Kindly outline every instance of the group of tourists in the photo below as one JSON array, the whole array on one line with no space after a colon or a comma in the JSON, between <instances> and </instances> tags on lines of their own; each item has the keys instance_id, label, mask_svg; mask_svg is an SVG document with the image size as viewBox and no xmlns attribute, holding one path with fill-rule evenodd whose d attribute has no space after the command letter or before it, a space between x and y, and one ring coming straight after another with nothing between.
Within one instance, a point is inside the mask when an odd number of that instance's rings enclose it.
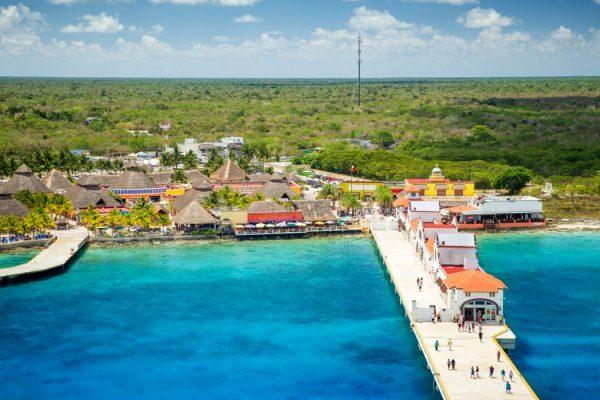
<instances>
[{"instance_id":1,"label":"group of tourists","mask_svg":"<svg viewBox=\"0 0 600 400\"><path fill-rule=\"evenodd\" d=\"M505 391L507 394L511 394L512 387L511 383L513 380L513 371L509 369L508 378L505 369L502 369L500 373L503 382L505 382ZM470 371L470 379L480 379L480 370L478 365L474 365L476 366L471 366ZM494 378L495 369L493 365L489 367L489 378L495 379ZM452 363L452 369L454 369L454 363ZM454 360L451 361L454 362ZM450 364L449 365L450 370Z\"/></svg>"},{"instance_id":2,"label":"group of tourists","mask_svg":"<svg viewBox=\"0 0 600 400\"><path fill-rule=\"evenodd\" d=\"M475 333L477 330L478 332L479 339L482 343L483 333L482 320L478 318L477 329L475 321L465 321L463 315L459 315L457 324L458 326L458 331L461 332Z\"/></svg>"},{"instance_id":3,"label":"group of tourists","mask_svg":"<svg viewBox=\"0 0 600 400\"><path fill-rule=\"evenodd\" d=\"M417 277L417 286L420 292L421 290L422 292L423 281L423 277L419 277L418 279Z\"/></svg>"}]
</instances>

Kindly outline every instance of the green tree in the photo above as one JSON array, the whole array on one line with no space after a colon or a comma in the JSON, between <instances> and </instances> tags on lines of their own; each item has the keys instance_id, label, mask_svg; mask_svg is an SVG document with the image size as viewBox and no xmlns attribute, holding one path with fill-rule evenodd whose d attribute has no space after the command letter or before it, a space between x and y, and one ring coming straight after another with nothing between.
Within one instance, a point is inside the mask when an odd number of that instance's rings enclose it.
<instances>
[{"instance_id":1,"label":"green tree","mask_svg":"<svg viewBox=\"0 0 600 400\"><path fill-rule=\"evenodd\" d=\"M386 148L390 146L395 143L394 137L393 136L390 132L386 131L380 131L376 133L375 134L373 138L373 142L383 148Z\"/></svg>"},{"instance_id":2,"label":"green tree","mask_svg":"<svg viewBox=\"0 0 600 400\"><path fill-rule=\"evenodd\" d=\"M327 199L331 200L333 209L337 208L336 207L336 201L339 200L342 194L341 188L339 186L335 186L331 184L324 184L316 198L323 199Z\"/></svg>"},{"instance_id":3,"label":"green tree","mask_svg":"<svg viewBox=\"0 0 600 400\"><path fill-rule=\"evenodd\" d=\"M187 177L183 171L176 169L171 175L171 179L173 183L187 183L188 180Z\"/></svg>"},{"instance_id":4,"label":"green tree","mask_svg":"<svg viewBox=\"0 0 600 400\"><path fill-rule=\"evenodd\" d=\"M517 194L532 178L532 172L522 167L509 167L496 176L491 184L495 189L502 190L506 190L511 195Z\"/></svg>"},{"instance_id":5,"label":"green tree","mask_svg":"<svg viewBox=\"0 0 600 400\"><path fill-rule=\"evenodd\" d=\"M88 208L80 212L79 217L82 224L93 232L94 232L104 223L104 219L102 215L91 205Z\"/></svg>"},{"instance_id":6,"label":"green tree","mask_svg":"<svg viewBox=\"0 0 600 400\"><path fill-rule=\"evenodd\" d=\"M197 167L198 165L198 158L195 153L193 153L191 149L184 155L183 160L184 168L190 170L188 169L193 169Z\"/></svg>"},{"instance_id":7,"label":"green tree","mask_svg":"<svg viewBox=\"0 0 600 400\"><path fill-rule=\"evenodd\" d=\"M384 213L387 213L391 209L393 201L393 194L391 190L388 186L382 185L377 187L373 194L373 197L376 202L381 208Z\"/></svg>"},{"instance_id":8,"label":"green tree","mask_svg":"<svg viewBox=\"0 0 600 400\"><path fill-rule=\"evenodd\" d=\"M354 216L356 211L361 209L362 208L362 204L358 198L354 195L350 193L346 193L341 197L340 202L340 204L343 209L347 211L351 212L352 216Z\"/></svg>"}]
</instances>

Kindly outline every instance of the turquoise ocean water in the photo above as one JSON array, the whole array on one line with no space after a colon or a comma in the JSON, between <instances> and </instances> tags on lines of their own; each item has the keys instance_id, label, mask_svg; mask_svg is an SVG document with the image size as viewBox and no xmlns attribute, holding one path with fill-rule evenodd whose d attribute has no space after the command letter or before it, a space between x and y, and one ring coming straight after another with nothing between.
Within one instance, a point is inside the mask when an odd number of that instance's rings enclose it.
<instances>
[{"instance_id":1,"label":"turquoise ocean water","mask_svg":"<svg viewBox=\"0 0 600 400\"><path fill-rule=\"evenodd\" d=\"M37 251L17 251L19 252L5 253L0 253L0 268L10 267L22 264L27 262L34 257L37 253Z\"/></svg>"},{"instance_id":2,"label":"turquoise ocean water","mask_svg":"<svg viewBox=\"0 0 600 400\"><path fill-rule=\"evenodd\" d=\"M539 232L481 235L478 239L480 261L487 271L501 278L509 288L504 297L508 323L517 336L517 349L511 352L511 357L541 399L588 399L597 398L600 391L600 380L598 376L600 365L600 233L561 233Z\"/></svg>"},{"instance_id":3,"label":"turquoise ocean water","mask_svg":"<svg viewBox=\"0 0 600 400\"><path fill-rule=\"evenodd\" d=\"M431 379L370 239L351 238L242 242L97 249L87 249L66 274L39 281L0 288L1 329L0 338L0 399L239 399L284 399L327 398L351 399L432 398Z\"/></svg>"},{"instance_id":4,"label":"turquoise ocean water","mask_svg":"<svg viewBox=\"0 0 600 400\"><path fill-rule=\"evenodd\" d=\"M371 240L354 237L281 241L236 242L216 244L173 244L165 246L87 249L66 274L23 284L0 288L0 399L52 398L71 399L257 398L268 399L340 398L437 399L431 389L431 378ZM599 285L600 234L521 233L480 236L479 241L481 263L509 285L505 303L509 323L519 339L511 356L542 399L591 399L600 389L596 375L600 350ZM10 263L11 256L3 255L0 263Z\"/></svg>"}]
</instances>

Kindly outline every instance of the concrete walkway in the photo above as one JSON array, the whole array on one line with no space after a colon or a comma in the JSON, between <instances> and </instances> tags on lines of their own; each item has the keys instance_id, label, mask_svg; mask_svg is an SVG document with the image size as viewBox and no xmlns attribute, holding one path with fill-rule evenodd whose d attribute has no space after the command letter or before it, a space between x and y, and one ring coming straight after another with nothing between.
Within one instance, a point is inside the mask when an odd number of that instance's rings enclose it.
<instances>
[{"instance_id":1,"label":"concrete walkway","mask_svg":"<svg viewBox=\"0 0 600 400\"><path fill-rule=\"evenodd\" d=\"M448 322L437 323L427 322L415 322L411 313L413 301L417 301L417 307L427 307L434 304L438 309L446 307L442 299L434 289L434 284L418 261L415 250L405 239L402 233L396 230L393 222L388 223L378 221L372 224L372 233L409 319L412 327L442 396L446 400L494 400L503 398L520 399L538 399L535 394L495 339L495 335L504 334L509 329L505 326L483 326L484 337L481 343L476 333L459 332L456 324ZM505 384L500 377L500 372L504 368L508 377L509 370L513 370L512 394L505 394ZM470 366L479 366L481 379L470 379ZM447 359L454 359L456 363L456 370L448 370ZM423 289L419 292L416 281L421 276L424 281ZM490 365L495 367L494 378L488 378ZM437 339L440 345L439 350L435 351L434 344ZM501 362L496 360L498 350L501 352ZM448 347L448 340L452 339L452 352Z\"/></svg>"},{"instance_id":2,"label":"concrete walkway","mask_svg":"<svg viewBox=\"0 0 600 400\"><path fill-rule=\"evenodd\" d=\"M55 230L51 232L57 238L49 247L43 250L27 263L18 266L0 269L0 279L5 278L9 278L46 271L62 267L72 258L87 241L89 236L88 230L83 227L76 227L78 228L67 230Z\"/></svg>"}]
</instances>

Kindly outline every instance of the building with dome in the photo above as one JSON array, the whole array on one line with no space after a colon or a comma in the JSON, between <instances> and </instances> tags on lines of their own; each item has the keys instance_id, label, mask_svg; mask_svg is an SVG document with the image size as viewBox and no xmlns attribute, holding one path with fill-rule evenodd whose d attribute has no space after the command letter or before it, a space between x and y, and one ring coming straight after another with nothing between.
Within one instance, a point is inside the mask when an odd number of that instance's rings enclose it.
<instances>
[{"instance_id":1,"label":"building with dome","mask_svg":"<svg viewBox=\"0 0 600 400\"><path fill-rule=\"evenodd\" d=\"M457 181L446 178L438 164L436 164L431 173L430 178L411 178L405 179L405 186L404 191L418 193L420 197L470 197L474 195L474 182L470 181Z\"/></svg>"}]
</instances>

